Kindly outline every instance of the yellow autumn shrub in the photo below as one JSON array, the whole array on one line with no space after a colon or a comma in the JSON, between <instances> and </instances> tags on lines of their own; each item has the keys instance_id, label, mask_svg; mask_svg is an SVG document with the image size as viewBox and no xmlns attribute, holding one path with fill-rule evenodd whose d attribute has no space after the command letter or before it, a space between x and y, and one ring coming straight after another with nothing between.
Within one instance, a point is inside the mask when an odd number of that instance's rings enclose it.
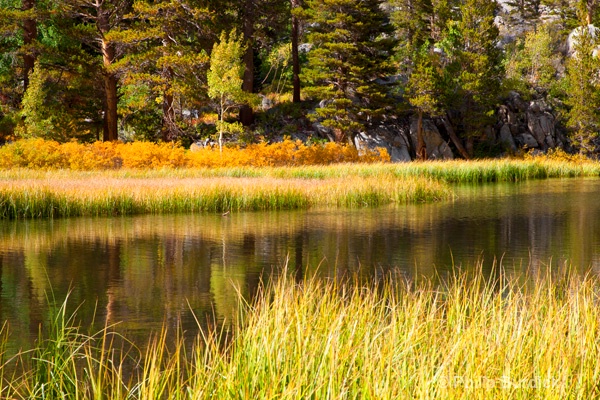
<instances>
[{"instance_id":1,"label":"yellow autumn shrub","mask_svg":"<svg viewBox=\"0 0 600 400\"><path fill-rule=\"evenodd\" d=\"M162 143L158 144L150 142L134 142L132 143L121 143L117 144L117 151L122 160L122 166L126 168L137 168L142 169L168 167L178 168L187 166L188 162L185 149L178 145L170 143Z\"/></svg>"},{"instance_id":2,"label":"yellow autumn shrub","mask_svg":"<svg viewBox=\"0 0 600 400\"><path fill-rule=\"evenodd\" d=\"M90 144L82 144L72 141L62 145L61 149L68 163L68 169L76 170L118 169L122 164L122 159L118 152L116 143L112 142L97 142Z\"/></svg>"},{"instance_id":3,"label":"yellow autumn shrub","mask_svg":"<svg viewBox=\"0 0 600 400\"><path fill-rule=\"evenodd\" d=\"M61 144L54 141L39 139L25 139L0 147L0 168L62 169L81 170L100 170L124 168L141 169L196 167L195 168L240 167L323 165L335 163L361 162L366 163L390 161L386 149L366 150L360 154L354 147L344 144L332 143L307 145L299 141L286 140L271 144L263 143L247 145L244 149L237 146L225 147L221 153L218 148L207 147L193 151L186 150L178 144L168 143L135 142L131 143L111 142L99 142L84 144L73 141Z\"/></svg>"}]
</instances>

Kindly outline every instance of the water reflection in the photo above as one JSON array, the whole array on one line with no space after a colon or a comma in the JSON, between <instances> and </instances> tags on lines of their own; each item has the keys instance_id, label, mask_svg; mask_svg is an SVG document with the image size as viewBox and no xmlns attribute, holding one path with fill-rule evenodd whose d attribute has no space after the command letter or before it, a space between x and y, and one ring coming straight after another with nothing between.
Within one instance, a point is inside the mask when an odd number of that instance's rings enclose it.
<instances>
[{"instance_id":1,"label":"water reflection","mask_svg":"<svg viewBox=\"0 0 600 400\"><path fill-rule=\"evenodd\" d=\"M580 270L600 269L600 229L598 225L600 180L576 179L458 188L459 198L451 203L358 210L321 210L220 215L180 215L119 218L0 222L0 319L9 321L16 341L24 344L37 335L39 322L43 320L47 294L51 288L61 300L69 290L72 306L81 305L77 315L88 324L94 314L98 324L121 322L120 329L135 337L146 338L148 330L180 324L191 333L197 330L195 319L206 322L215 314L220 321L232 321L238 315L236 291L251 297L262 279L281 272L287 259L288 269L300 280L309 273L336 279L353 274L368 278L393 271L409 278L442 274L454 264L467 268L482 259L489 270L495 257L501 258L508 269L536 268L541 264L570 262Z\"/></svg>"}]
</instances>

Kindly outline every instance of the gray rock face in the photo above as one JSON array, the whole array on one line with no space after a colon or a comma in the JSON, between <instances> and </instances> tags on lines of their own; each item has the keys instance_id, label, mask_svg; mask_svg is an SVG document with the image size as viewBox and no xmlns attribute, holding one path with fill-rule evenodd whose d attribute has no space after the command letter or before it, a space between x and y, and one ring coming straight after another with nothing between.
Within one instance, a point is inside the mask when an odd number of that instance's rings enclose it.
<instances>
[{"instance_id":1,"label":"gray rock face","mask_svg":"<svg viewBox=\"0 0 600 400\"><path fill-rule=\"evenodd\" d=\"M535 100L528 103L522 100L517 93L511 93L505 104L500 106L498 110L499 127L498 132L498 141L505 144L512 152L520 148L533 148L545 151L552 148L563 146L565 142L564 138L558 131L556 125L556 120L552 112L552 108L542 99Z\"/></svg>"},{"instance_id":2,"label":"gray rock face","mask_svg":"<svg viewBox=\"0 0 600 400\"><path fill-rule=\"evenodd\" d=\"M426 147L428 159L435 159L450 160L455 158L448 144L444 140L435 124L430 120L424 118L422 122L423 128L423 135ZM410 121L410 136L413 148L417 149L417 124L418 122L416 117L412 117Z\"/></svg>"},{"instance_id":3,"label":"gray rock face","mask_svg":"<svg viewBox=\"0 0 600 400\"><path fill-rule=\"evenodd\" d=\"M517 136L516 139L520 146L521 147L526 149L531 148L537 148L539 147L539 143L537 141L531 134L527 133L524 133Z\"/></svg>"},{"instance_id":4,"label":"gray rock face","mask_svg":"<svg viewBox=\"0 0 600 400\"><path fill-rule=\"evenodd\" d=\"M354 143L359 152L365 148L374 149L378 147L385 148L390 156L392 162L407 162L411 161L410 150L410 143L408 138L401 126L393 123L383 124L369 131L369 134L362 132L355 136Z\"/></svg>"},{"instance_id":5,"label":"gray rock face","mask_svg":"<svg viewBox=\"0 0 600 400\"><path fill-rule=\"evenodd\" d=\"M553 115L551 114L537 102L533 102L526 114L527 116L527 125L529 133L535 138L539 146L543 151L556 146L555 135L556 137L555 120Z\"/></svg>"},{"instance_id":6,"label":"gray rock face","mask_svg":"<svg viewBox=\"0 0 600 400\"><path fill-rule=\"evenodd\" d=\"M501 129L500 132L499 138L501 143L502 143L513 152L517 151L517 147L509 124L504 124Z\"/></svg>"}]
</instances>

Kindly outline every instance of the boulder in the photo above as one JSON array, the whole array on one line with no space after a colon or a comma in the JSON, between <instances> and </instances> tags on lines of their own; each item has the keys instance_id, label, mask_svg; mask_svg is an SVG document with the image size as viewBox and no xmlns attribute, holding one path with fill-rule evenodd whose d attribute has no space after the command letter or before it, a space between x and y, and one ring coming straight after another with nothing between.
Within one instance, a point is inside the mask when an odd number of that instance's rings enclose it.
<instances>
[{"instance_id":1,"label":"boulder","mask_svg":"<svg viewBox=\"0 0 600 400\"><path fill-rule=\"evenodd\" d=\"M365 148L374 149L379 147L386 149L392 162L407 162L411 161L409 140L403 130L398 126L394 124L385 124L369 130L369 134L362 132L358 134L354 137L354 143L359 152Z\"/></svg>"},{"instance_id":2,"label":"boulder","mask_svg":"<svg viewBox=\"0 0 600 400\"><path fill-rule=\"evenodd\" d=\"M423 119L422 123L423 131L423 135L427 152L427 157L430 159L439 159L448 160L455 159L452 151L448 145L444 140L435 124L430 119ZM413 117L410 121L410 137L413 148L417 149L417 118Z\"/></svg>"},{"instance_id":3,"label":"boulder","mask_svg":"<svg viewBox=\"0 0 600 400\"><path fill-rule=\"evenodd\" d=\"M527 124L529 133L534 137L540 147L544 150L550 147L550 148L555 147L555 120L553 115L546 111L542 111L540 107L537 105L531 108L527 113Z\"/></svg>"},{"instance_id":4,"label":"boulder","mask_svg":"<svg viewBox=\"0 0 600 400\"><path fill-rule=\"evenodd\" d=\"M522 133L524 134L521 134L516 137L517 141L518 142L520 147L525 148L537 148L539 147L539 143L537 141L531 134L527 133Z\"/></svg>"},{"instance_id":5,"label":"boulder","mask_svg":"<svg viewBox=\"0 0 600 400\"><path fill-rule=\"evenodd\" d=\"M517 147L514 139L512 133L511 128L508 124L504 124L500 130L499 138L501 143L513 152L517 151Z\"/></svg>"}]
</instances>

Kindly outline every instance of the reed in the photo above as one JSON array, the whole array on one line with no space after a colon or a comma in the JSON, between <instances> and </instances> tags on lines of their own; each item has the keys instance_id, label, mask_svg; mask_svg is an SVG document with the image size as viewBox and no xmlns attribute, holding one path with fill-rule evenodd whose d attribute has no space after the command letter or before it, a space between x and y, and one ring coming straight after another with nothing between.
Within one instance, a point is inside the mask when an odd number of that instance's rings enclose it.
<instances>
[{"instance_id":1,"label":"reed","mask_svg":"<svg viewBox=\"0 0 600 400\"><path fill-rule=\"evenodd\" d=\"M130 379L124 380L124 358L98 356L97 349L106 346L106 334L87 336L75 335L72 326L63 323L53 337L62 338L58 347L56 340L42 341L40 347L22 355L35 354L32 370L4 377L2 396L10 398L133 399L271 398L280 399L314 398L433 399L514 399L564 399L597 398L600 373L600 313L598 279L590 276L542 273L534 276L507 276L499 270L486 277L480 268L471 273L460 272L434 283L430 280L414 282L391 280L365 284L358 282L335 283L310 278L298 283L285 276L265 286L250 304L240 297L241 314L233 326L231 339L226 340L223 331L215 330L202 331L189 353L182 339L176 336L174 346L169 346L166 328L150 341L147 352L137 353ZM109 346L99 354L111 354L118 350Z\"/></svg>"},{"instance_id":2,"label":"reed","mask_svg":"<svg viewBox=\"0 0 600 400\"><path fill-rule=\"evenodd\" d=\"M62 173L47 173L43 176L11 180L0 180L0 218L33 218L140 214L149 213L175 213L277 210L325 206L354 207L374 206L393 203L423 202L449 198L453 195L447 186L431 179L414 177L398 178L391 176L378 179L372 178L286 179L266 177L258 178L159 178L113 177L96 174L69 176Z\"/></svg>"}]
</instances>

